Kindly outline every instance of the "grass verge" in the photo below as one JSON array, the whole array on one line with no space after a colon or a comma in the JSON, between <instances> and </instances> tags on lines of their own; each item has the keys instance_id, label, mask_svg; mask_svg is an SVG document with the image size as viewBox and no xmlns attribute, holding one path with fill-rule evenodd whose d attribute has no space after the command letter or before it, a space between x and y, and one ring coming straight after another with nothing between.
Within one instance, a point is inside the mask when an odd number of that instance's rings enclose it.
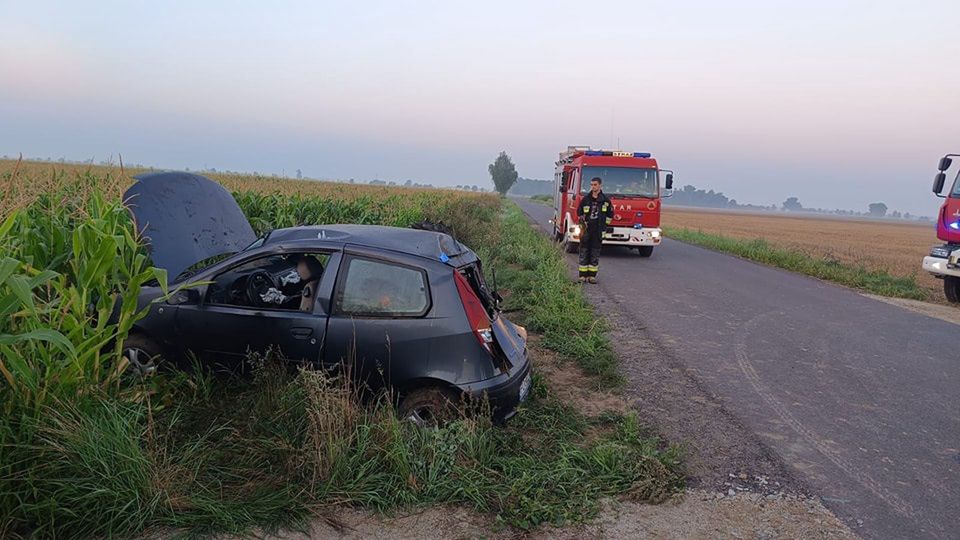
<instances>
[{"instance_id":1,"label":"grass verge","mask_svg":"<svg viewBox=\"0 0 960 540\"><path fill-rule=\"evenodd\" d=\"M586 373L595 376L598 384L608 388L621 386L624 381L617 368L618 362L606 335L608 328L604 320L598 317L583 295L581 288L570 279L565 260L557 247L532 226L517 205L509 202L506 206L500 242L493 248L488 247L481 250L483 259L493 264L499 284L509 291L505 304L508 315L518 318L533 330L542 334L544 346L576 361Z\"/></svg>"},{"instance_id":2,"label":"grass verge","mask_svg":"<svg viewBox=\"0 0 960 540\"><path fill-rule=\"evenodd\" d=\"M685 228L664 227L664 231L666 235L679 241L738 256L743 258L800 273L883 296L923 300L928 300L929 292L918 285L912 277L901 277L893 276L884 271L871 270L861 266L850 266L834 260L814 257L801 251L774 247L762 239L742 240Z\"/></svg>"},{"instance_id":3,"label":"grass verge","mask_svg":"<svg viewBox=\"0 0 960 540\"><path fill-rule=\"evenodd\" d=\"M543 204L548 205L552 205L554 200L553 196L549 195L534 195L529 198L533 201Z\"/></svg>"}]
</instances>

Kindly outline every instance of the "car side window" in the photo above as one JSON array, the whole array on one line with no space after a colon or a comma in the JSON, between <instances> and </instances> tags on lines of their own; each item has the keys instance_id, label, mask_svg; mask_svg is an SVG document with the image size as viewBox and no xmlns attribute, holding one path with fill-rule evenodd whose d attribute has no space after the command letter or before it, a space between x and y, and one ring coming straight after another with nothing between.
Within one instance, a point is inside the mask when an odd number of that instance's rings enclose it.
<instances>
[{"instance_id":1,"label":"car side window","mask_svg":"<svg viewBox=\"0 0 960 540\"><path fill-rule=\"evenodd\" d=\"M208 288L206 302L210 304L214 304L261 309L274 309L312 312L314 299L319 281L330 255L319 253L289 253L270 255L252 260L231 268L217 275Z\"/></svg>"},{"instance_id":2,"label":"car side window","mask_svg":"<svg viewBox=\"0 0 960 540\"><path fill-rule=\"evenodd\" d=\"M339 285L336 304L336 309L340 314L358 316L389 317L415 317L424 315L427 311L430 303L426 273L422 270L381 261L353 257L348 260L346 275Z\"/></svg>"}]
</instances>

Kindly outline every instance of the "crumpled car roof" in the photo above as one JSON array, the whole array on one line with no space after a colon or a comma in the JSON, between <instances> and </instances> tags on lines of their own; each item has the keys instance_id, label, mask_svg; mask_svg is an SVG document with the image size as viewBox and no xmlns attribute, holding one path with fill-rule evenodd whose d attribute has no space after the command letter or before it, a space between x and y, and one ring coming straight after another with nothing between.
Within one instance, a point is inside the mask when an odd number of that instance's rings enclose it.
<instances>
[{"instance_id":1,"label":"crumpled car roof","mask_svg":"<svg viewBox=\"0 0 960 540\"><path fill-rule=\"evenodd\" d=\"M138 181L125 192L123 200L134 217L137 229L147 243L154 265L167 271L168 277L172 280L197 263L217 256L240 251L256 240L256 235L231 193L218 183L203 176L184 172L157 172L141 174L135 177Z\"/></svg>"}]
</instances>

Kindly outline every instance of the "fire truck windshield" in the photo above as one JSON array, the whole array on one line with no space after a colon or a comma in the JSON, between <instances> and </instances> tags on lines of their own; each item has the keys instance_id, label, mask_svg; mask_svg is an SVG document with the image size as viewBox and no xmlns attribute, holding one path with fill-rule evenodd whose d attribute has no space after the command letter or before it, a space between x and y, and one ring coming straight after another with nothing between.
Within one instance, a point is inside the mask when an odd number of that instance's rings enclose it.
<instances>
[{"instance_id":1,"label":"fire truck windshield","mask_svg":"<svg viewBox=\"0 0 960 540\"><path fill-rule=\"evenodd\" d=\"M952 198L960 198L960 170L955 179L951 195Z\"/></svg>"},{"instance_id":2,"label":"fire truck windshield","mask_svg":"<svg viewBox=\"0 0 960 540\"><path fill-rule=\"evenodd\" d=\"M587 192L590 188L590 180L595 177L599 177L603 179L602 190L609 196L635 196L651 198L659 197L657 170L650 168L644 169L616 167L594 167L588 166L583 168L582 177L582 191Z\"/></svg>"}]
</instances>

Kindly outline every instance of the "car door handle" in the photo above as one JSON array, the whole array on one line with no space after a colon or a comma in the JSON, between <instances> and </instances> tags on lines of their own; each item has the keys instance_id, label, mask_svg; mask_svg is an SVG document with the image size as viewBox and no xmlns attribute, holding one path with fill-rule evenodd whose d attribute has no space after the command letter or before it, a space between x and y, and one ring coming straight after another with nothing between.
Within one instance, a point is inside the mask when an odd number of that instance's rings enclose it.
<instances>
[{"instance_id":1,"label":"car door handle","mask_svg":"<svg viewBox=\"0 0 960 540\"><path fill-rule=\"evenodd\" d=\"M312 333L314 329L307 327L296 327L291 329L291 334L294 338L299 339L305 339L309 337Z\"/></svg>"}]
</instances>

